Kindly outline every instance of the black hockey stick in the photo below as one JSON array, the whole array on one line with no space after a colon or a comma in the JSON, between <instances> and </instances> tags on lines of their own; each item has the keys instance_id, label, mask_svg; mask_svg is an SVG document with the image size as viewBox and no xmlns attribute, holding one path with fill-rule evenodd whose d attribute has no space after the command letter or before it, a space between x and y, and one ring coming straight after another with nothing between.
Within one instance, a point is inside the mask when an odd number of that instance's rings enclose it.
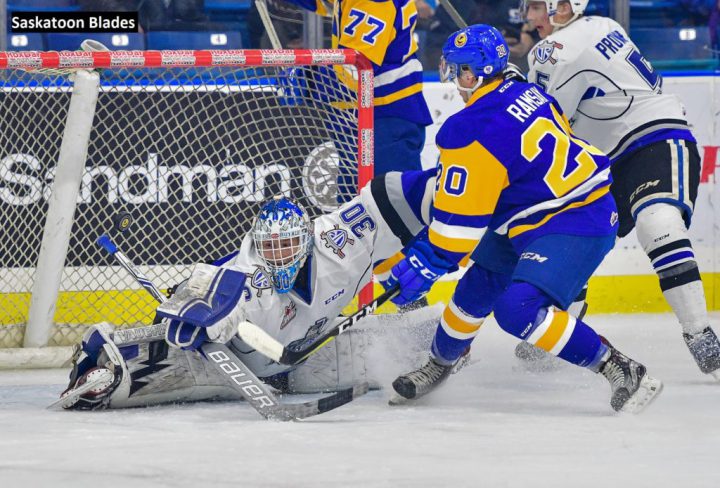
<instances>
[{"instance_id":1,"label":"black hockey stick","mask_svg":"<svg viewBox=\"0 0 720 488\"><path fill-rule=\"evenodd\" d=\"M360 320L373 312L380 306L397 295L400 290L399 285L395 285L371 302L329 329L327 332L316 338L308 346L300 348L286 347L258 326L249 322L243 322L238 325L238 333L243 341L270 359L285 365L295 365L303 361L313 354L346 330L354 325Z\"/></svg>"},{"instance_id":2,"label":"black hockey stick","mask_svg":"<svg viewBox=\"0 0 720 488\"><path fill-rule=\"evenodd\" d=\"M307 402L286 404L280 403L269 387L258 378L226 345L217 343L205 343L200 347L200 351L237 392L265 418L285 421L301 419L327 412L345 404L368 392L368 382L340 390L330 395ZM160 303L167 300L151 280L144 276L118 248L106 234L98 238L98 243L115 257L119 264L146 290ZM156 335L162 328L162 334L158 339L165 339L166 324L156 324L154 331ZM115 336L114 341L118 342Z\"/></svg>"},{"instance_id":3,"label":"black hockey stick","mask_svg":"<svg viewBox=\"0 0 720 488\"><path fill-rule=\"evenodd\" d=\"M451 2L450 0L438 0L439 5L443 6L446 11L458 28L463 29L468 27L468 25Z\"/></svg>"}]
</instances>

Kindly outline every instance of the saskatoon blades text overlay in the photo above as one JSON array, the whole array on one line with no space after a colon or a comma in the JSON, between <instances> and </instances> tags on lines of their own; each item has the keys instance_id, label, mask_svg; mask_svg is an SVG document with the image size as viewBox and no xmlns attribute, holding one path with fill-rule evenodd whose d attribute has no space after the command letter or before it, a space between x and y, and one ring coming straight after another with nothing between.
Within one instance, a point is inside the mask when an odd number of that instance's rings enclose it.
<instances>
[{"instance_id":1,"label":"saskatoon blades text overlay","mask_svg":"<svg viewBox=\"0 0 720 488\"><path fill-rule=\"evenodd\" d=\"M138 12L36 12L28 11L26 12L12 12L10 22L12 33L134 33L139 31Z\"/></svg>"}]
</instances>

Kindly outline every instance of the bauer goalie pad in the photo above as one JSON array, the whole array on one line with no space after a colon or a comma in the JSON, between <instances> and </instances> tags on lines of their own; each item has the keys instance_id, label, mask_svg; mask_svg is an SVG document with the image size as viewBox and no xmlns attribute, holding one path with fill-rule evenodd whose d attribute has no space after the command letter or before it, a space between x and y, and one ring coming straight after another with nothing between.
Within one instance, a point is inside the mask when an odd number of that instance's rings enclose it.
<instances>
[{"instance_id":1,"label":"bauer goalie pad","mask_svg":"<svg viewBox=\"0 0 720 488\"><path fill-rule=\"evenodd\" d=\"M368 369L366 363L366 356L370 341L370 335L361 331L351 331L329 343L306 361L288 373L288 390L293 393L314 393L335 391L368 381L371 388L376 389L381 387L378 381L374 381L368 377Z\"/></svg>"}]
</instances>

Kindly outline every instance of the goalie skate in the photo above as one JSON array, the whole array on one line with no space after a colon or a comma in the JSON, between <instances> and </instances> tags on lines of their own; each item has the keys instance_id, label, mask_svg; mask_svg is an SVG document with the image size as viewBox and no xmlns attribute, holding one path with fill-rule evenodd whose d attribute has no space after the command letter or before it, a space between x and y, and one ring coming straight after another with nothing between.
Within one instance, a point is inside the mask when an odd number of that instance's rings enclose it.
<instances>
[{"instance_id":1,"label":"goalie skate","mask_svg":"<svg viewBox=\"0 0 720 488\"><path fill-rule=\"evenodd\" d=\"M73 354L69 385L61 395L60 399L53 403L47 408L55 408L89 410L107 408L111 395L118 387L124 378L123 361L121 353L111 339L112 327L104 322L88 329L83 339L82 345L76 345Z\"/></svg>"},{"instance_id":2,"label":"goalie skate","mask_svg":"<svg viewBox=\"0 0 720 488\"><path fill-rule=\"evenodd\" d=\"M698 334L690 334L684 333L683 338L689 350L701 371L712 376L720 382L720 343L715 333L710 327L707 327Z\"/></svg>"},{"instance_id":3,"label":"goalie skate","mask_svg":"<svg viewBox=\"0 0 720 488\"><path fill-rule=\"evenodd\" d=\"M91 405L100 405L104 397L108 396L116 383L115 380L116 376L113 372L106 368L93 368L84 374L78 381L75 387L69 388L62 393L60 398L47 407L50 409L71 409L75 408L82 409L92 409ZM81 407L85 404L85 408Z\"/></svg>"},{"instance_id":4,"label":"goalie skate","mask_svg":"<svg viewBox=\"0 0 720 488\"><path fill-rule=\"evenodd\" d=\"M631 413L639 413L645 408L661 393L663 386L661 381L648 375L645 366L627 357L608 343L606 339L600 338L608 347L607 358L598 371L608 380L612 388L611 407L616 411Z\"/></svg>"}]
</instances>

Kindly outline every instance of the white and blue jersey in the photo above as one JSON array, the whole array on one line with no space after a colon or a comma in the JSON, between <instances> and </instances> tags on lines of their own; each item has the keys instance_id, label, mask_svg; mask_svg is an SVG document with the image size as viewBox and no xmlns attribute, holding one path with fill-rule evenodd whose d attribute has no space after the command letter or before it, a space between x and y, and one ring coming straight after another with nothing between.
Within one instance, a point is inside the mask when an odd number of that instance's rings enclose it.
<instances>
[{"instance_id":1,"label":"white and blue jersey","mask_svg":"<svg viewBox=\"0 0 720 488\"><path fill-rule=\"evenodd\" d=\"M695 142L684 113L684 108L676 96L662 93L662 78L642 55L619 24L610 18L590 16L581 18L558 30L537 44L528 54L529 80L536 83L556 99L569 119L574 133L600 149L614 161L652 143L671 139Z\"/></svg>"}]
</instances>

